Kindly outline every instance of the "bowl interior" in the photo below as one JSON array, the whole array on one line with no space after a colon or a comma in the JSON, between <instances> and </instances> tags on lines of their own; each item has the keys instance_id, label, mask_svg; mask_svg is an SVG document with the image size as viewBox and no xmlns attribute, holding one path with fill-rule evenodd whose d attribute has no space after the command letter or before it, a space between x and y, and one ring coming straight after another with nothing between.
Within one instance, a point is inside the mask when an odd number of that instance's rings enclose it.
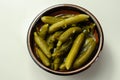
<instances>
[{"instance_id":1,"label":"bowl interior","mask_svg":"<svg viewBox=\"0 0 120 80\"><path fill-rule=\"evenodd\" d=\"M33 21L30 26L29 30L28 31L27 39L28 49L30 53L30 54L33 59L38 65L39 66L45 70L50 72L52 73L64 75L72 74L80 72L86 69L95 61L99 54L102 49L103 43L103 32L101 27L98 21L92 13L91 13L87 10L81 7L75 5L67 4L59 4L61 5L57 5L50 7L43 11L39 14L37 16ZM43 16L55 16L61 14L83 14L81 13L88 14L90 16L90 20L96 23L96 27L95 27L98 34L98 37L99 41L97 46L95 50L93 56L92 54L91 58L86 62L87 63L78 69L69 71L55 71L43 65L37 56L36 56L34 48L34 40L33 33L36 29L36 27L41 28L41 27L43 24L40 18Z\"/></svg>"}]
</instances>

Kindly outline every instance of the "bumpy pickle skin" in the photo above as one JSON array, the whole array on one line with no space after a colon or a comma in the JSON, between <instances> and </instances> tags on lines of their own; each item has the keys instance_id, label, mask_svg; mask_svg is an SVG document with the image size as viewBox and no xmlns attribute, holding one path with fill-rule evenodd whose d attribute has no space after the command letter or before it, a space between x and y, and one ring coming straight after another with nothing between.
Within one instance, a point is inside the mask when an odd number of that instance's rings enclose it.
<instances>
[{"instance_id":1,"label":"bumpy pickle skin","mask_svg":"<svg viewBox=\"0 0 120 80\"><path fill-rule=\"evenodd\" d=\"M38 31L38 35L42 38L45 39L48 32L48 30L49 24L44 24L40 29L40 31Z\"/></svg>"},{"instance_id":2,"label":"bumpy pickle skin","mask_svg":"<svg viewBox=\"0 0 120 80\"><path fill-rule=\"evenodd\" d=\"M42 62L45 66L50 66L50 61L49 60L44 54L41 50L36 47L35 49L37 54L38 54L39 57Z\"/></svg>"},{"instance_id":3,"label":"bumpy pickle skin","mask_svg":"<svg viewBox=\"0 0 120 80\"><path fill-rule=\"evenodd\" d=\"M54 47L55 43L58 39L59 37L63 32L64 31L58 31L53 34L48 36L47 40L46 41L49 47L50 52Z\"/></svg>"},{"instance_id":4,"label":"bumpy pickle skin","mask_svg":"<svg viewBox=\"0 0 120 80\"><path fill-rule=\"evenodd\" d=\"M73 65L73 69L76 69L80 67L89 59L93 52L96 46L96 42L92 37L92 41L91 39L88 40L90 40L88 44L87 43L86 47L84 47L82 51L81 51L79 56L78 57L75 61Z\"/></svg>"},{"instance_id":5,"label":"bumpy pickle skin","mask_svg":"<svg viewBox=\"0 0 120 80\"><path fill-rule=\"evenodd\" d=\"M48 45L44 39L39 36L38 36L37 32L34 32L34 40L35 42L43 52L48 58L51 58L51 53L48 48Z\"/></svg>"},{"instance_id":6,"label":"bumpy pickle skin","mask_svg":"<svg viewBox=\"0 0 120 80\"><path fill-rule=\"evenodd\" d=\"M41 18L42 22L49 24L53 24L62 20L64 20L62 18L58 18L53 16L44 16Z\"/></svg>"},{"instance_id":7,"label":"bumpy pickle skin","mask_svg":"<svg viewBox=\"0 0 120 80\"><path fill-rule=\"evenodd\" d=\"M72 35L76 33L80 33L82 31L80 27L70 27L72 28L68 28L63 34L62 33L58 40L57 47L60 47L62 44L63 43L69 39Z\"/></svg>"},{"instance_id":8,"label":"bumpy pickle skin","mask_svg":"<svg viewBox=\"0 0 120 80\"><path fill-rule=\"evenodd\" d=\"M57 22L61 21L67 18L75 16L74 14L67 14L65 15L61 14L63 15L51 16L45 16L41 17L41 21L48 24L53 24Z\"/></svg>"},{"instance_id":9,"label":"bumpy pickle skin","mask_svg":"<svg viewBox=\"0 0 120 80\"><path fill-rule=\"evenodd\" d=\"M80 33L75 40L70 51L67 56L65 62L66 69L69 70L70 69L72 65L74 60L75 60L75 58L77 55L79 51L79 50L81 47L84 40L84 33Z\"/></svg>"},{"instance_id":10,"label":"bumpy pickle skin","mask_svg":"<svg viewBox=\"0 0 120 80\"><path fill-rule=\"evenodd\" d=\"M89 16L85 14L80 14L75 16L74 16L63 20L55 23L51 25L49 29L49 33L52 33L60 29L66 27L64 26L68 25L80 22L85 20L89 18Z\"/></svg>"},{"instance_id":11,"label":"bumpy pickle skin","mask_svg":"<svg viewBox=\"0 0 120 80\"><path fill-rule=\"evenodd\" d=\"M67 53L70 49L73 42L73 40L71 39L65 43L58 49L56 49L56 50L52 55L52 57L59 57L65 55L63 54L67 54Z\"/></svg>"},{"instance_id":12,"label":"bumpy pickle skin","mask_svg":"<svg viewBox=\"0 0 120 80\"><path fill-rule=\"evenodd\" d=\"M54 59L53 64L53 68L54 70L58 70L61 62L61 58L59 57L58 57Z\"/></svg>"}]
</instances>

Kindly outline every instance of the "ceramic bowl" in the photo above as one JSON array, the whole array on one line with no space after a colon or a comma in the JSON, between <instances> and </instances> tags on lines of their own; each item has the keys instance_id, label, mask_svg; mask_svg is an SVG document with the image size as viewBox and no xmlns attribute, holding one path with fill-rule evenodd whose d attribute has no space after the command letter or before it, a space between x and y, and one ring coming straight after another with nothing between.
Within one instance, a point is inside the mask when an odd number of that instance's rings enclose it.
<instances>
[{"instance_id":1,"label":"ceramic bowl","mask_svg":"<svg viewBox=\"0 0 120 80\"><path fill-rule=\"evenodd\" d=\"M86 9L77 5L69 4L57 4L59 5L54 5L40 12L35 18L32 22L28 30L27 37L27 45L30 55L34 61L39 67L48 72L59 75L69 75L81 72L85 70L91 66L97 59L103 47L104 38L102 28L99 22L95 16L90 12ZM99 40L98 45L95 51L94 50L94 55L92 55L92 56L86 64L79 68L74 70L66 71L58 71L60 70L56 71L54 70L49 68L49 67L44 66L36 55L34 49L34 40L33 33L36 29L36 26L40 25L39 26L40 28L42 24L41 17L47 15L47 16L52 15L52 16L62 14L78 14L79 12L80 14L83 13L89 15L91 20L96 24L96 30L98 34L98 38Z\"/></svg>"}]
</instances>

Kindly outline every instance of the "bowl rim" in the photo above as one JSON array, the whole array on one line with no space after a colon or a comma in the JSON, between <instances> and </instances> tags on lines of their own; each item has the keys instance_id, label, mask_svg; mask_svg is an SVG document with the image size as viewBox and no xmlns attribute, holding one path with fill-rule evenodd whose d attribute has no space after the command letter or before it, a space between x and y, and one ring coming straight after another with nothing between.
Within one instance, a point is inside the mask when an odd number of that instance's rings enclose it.
<instances>
[{"instance_id":1,"label":"bowl rim","mask_svg":"<svg viewBox=\"0 0 120 80\"><path fill-rule=\"evenodd\" d=\"M29 53L33 60L38 66L47 71L54 74L63 75L68 75L78 73L90 67L97 59L98 58L101 51L103 47L104 41L104 36L102 28L99 22L95 16L90 12L86 9L80 6L72 4L57 4L52 6L51 6L40 12L34 19L30 25L27 33L27 45ZM30 41L30 37L31 31L33 28L33 27L38 20L40 19L41 15L43 15L46 11L50 10L49 11L55 8L57 8L58 7L69 7L78 9L83 12L84 12L90 16L95 23L96 23L100 38L99 42L99 46L97 51L95 55L91 60L91 61L82 67L74 70L62 72L63 71L56 71L49 68L45 66L36 59L36 57L35 57L33 52L32 51Z\"/></svg>"}]
</instances>

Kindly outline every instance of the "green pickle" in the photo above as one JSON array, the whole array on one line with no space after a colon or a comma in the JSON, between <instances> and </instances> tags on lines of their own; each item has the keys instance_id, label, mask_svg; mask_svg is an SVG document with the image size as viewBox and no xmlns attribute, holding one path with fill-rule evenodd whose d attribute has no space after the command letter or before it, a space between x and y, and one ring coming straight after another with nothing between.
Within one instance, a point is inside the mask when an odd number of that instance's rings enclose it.
<instances>
[{"instance_id":1,"label":"green pickle","mask_svg":"<svg viewBox=\"0 0 120 80\"><path fill-rule=\"evenodd\" d=\"M70 27L72 28L68 28L63 34L62 33L58 40L57 47L60 47L62 44L63 43L69 39L72 35L76 33L80 33L81 32L81 28L79 27Z\"/></svg>"},{"instance_id":2,"label":"green pickle","mask_svg":"<svg viewBox=\"0 0 120 80\"><path fill-rule=\"evenodd\" d=\"M44 16L40 19L45 23L49 24L53 24L62 20L64 19L60 18L59 18L51 16Z\"/></svg>"},{"instance_id":3,"label":"green pickle","mask_svg":"<svg viewBox=\"0 0 120 80\"><path fill-rule=\"evenodd\" d=\"M61 70L66 70L65 63L62 63L59 68Z\"/></svg>"},{"instance_id":4,"label":"green pickle","mask_svg":"<svg viewBox=\"0 0 120 80\"><path fill-rule=\"evenodd\" d=\"M48 32L48 29L49 25L48 24L44 24L40 29L40 32L39 30L38 34L41 38L45 39Z\"/></svg>"},{"instance_id":5,"label":"green pickle","mask_svg":"<svg viewBox=\"0 0 120 80\"><path fill-rule=\"evenodd\" d=\"M89 18L89 16L85 14L81 14L74 16L63 20L55 23L51 25L49 29L49 33L52 33L62 28L63 28L68 25L80 22L85 20Z\"/></svg>"},{"instance_id":6,"label":"green pickle","mask_svg":"<svg viewBox=\"0 0 120 80\"><path fill-rule=\"evenodd\" d=\"M84 33L80 33L75 40L69 53L68 54L67 58L66 56L65 65L67 70L69 70L71 67L75 59L75 58L77 55L80 48L81 47L84 40Z\"/></svg>"},{"instance_id":7,"label":"green pickle","mask_svg":"<svg viewBox=\"0 0 120 80\"><path fill-rule=\"evenodd\" d=\"M57 22L61 21L67 18L75 16L72 14L65 14L67 15L63 15L53 16L45 16L41 17L42 22L49 24L53 24Z\"/></svg>"},{"instance_id":8,"label":"green pickle","mask_svg":"<svg viewBox=\"0 0 120 80\"><path fill-rule=\"evenodd\" d=\"M53 64L53 68L54 70L58 70L61 62L61 58L58 57L54 59Z\"/></svg>"},{"instance_id":9,"label":"green pickle","mask_svg":"<svg viewBox=\"0 0 120 80\"><path fill-rule=\"evenodd\" d=\"M41 50L36 47L36 49L35 47L36 53L39 57L42 62L45 66L50 66L50 61L49 60L44 54Z\"/></svg>"}]
</instances>

